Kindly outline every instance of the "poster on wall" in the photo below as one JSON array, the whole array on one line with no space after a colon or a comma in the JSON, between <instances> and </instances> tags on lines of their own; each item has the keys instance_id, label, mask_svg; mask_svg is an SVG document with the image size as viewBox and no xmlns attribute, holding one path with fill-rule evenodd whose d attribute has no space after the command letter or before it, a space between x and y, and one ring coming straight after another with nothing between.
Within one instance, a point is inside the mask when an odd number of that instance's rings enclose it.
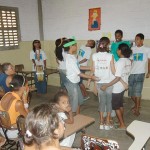
<instances>
[{"instance_id":1,"label":"poster on wall","mask_svg":"<svg viewBox=\"0 0 150 150\"><path fill-rule=\"evenodd\" d=\"M89 9L89 16L88 25L88 29L89 31L100 30L101 20L101 8L91 8L93 9Z\"/></svg>"}]
</instances>

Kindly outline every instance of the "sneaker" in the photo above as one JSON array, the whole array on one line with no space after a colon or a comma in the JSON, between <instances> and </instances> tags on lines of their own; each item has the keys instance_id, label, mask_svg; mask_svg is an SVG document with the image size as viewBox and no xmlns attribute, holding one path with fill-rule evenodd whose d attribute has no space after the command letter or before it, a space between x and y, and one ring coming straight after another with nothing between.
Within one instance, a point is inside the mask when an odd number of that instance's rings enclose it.
<instances>
[{"instance_id":1,"label":"sneaker","mask_svg":"<svg viewBox=\"0 0 150 150\"><path fill-rule=\"evenodd\" d=\"M83 98L84 100L85 101L89 99L91 97L87 96Z\"/></svg>"},{"instance_id":2,"label":"sneaker","mask_svg":"<svg viewBox=\"0 0 150 150\"><path fill-rule=\"evenodd\" d=\"M99 128L103 130L104 128L105 130L104 124L100 124Z\"/></svg>"},{"instance_id":3,"label":"sneaker","mask_svg":"<svg viewBox=\"0 0 150 150\"><path fill-rule=\"evenodd\" d=\"M109 125L105 125L105 130L110 130L110 126Z\"/></svg>"}]
</instances>

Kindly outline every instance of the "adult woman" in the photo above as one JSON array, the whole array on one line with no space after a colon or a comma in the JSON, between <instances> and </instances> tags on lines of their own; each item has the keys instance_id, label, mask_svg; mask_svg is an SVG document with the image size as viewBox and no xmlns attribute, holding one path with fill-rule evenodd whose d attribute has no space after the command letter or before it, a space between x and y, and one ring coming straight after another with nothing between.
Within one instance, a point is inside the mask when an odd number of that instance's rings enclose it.
<instances>
[{"instance_id":1,"label":"adult woman","mask_svg":"<svg viewBox=\"0 0 150 150\"><path fill-rule=\"evenodd\" d=\"M16 74L15 73L14 67L13 67L11 63L3 63L2 65L2 69L3 73L0 73L0 86L2 87L3 91L0 91L0 97L4 96L5 93L10 91L9 84L10 83L12 79L12 75Z\"/></svg>"},{"instance_id":2,"label":"adult woman","mask_svg":"<svg viewBox=\"0 0 150 150\"><path fill-rule=\"evenodd\" d=\"M26 121L26 129L25 142L27 145L25 146L25 150L50 150L48 149L55 150L60 150L59 139L63 136L64 132L64 122L58 118L57 114L57 110L53 104L47 105L49 104L42 104L38 106L36 106L32 111L31 110L27 116Z\"/></svg>"},{"instance_id":3,"label":"adult woman","mask_svg":"<svg viewBox=\"0 0 150 150\"><path fill-rule=\"evenodd\" d=\"M42 66L42 68L43 72L46 68L46 60L47 58L45 53L41 48L41 44L39 40L34 40L32 44L33 45L33 49L30 53L30 60L32 60L33 65L32 70L35 71L36 71L38 66ZM41 94L45 94L46 93L47 85L45 77L45 74L43 80L44 81L38 81L37 76L37 74L35 74L35 85L37 89L37 93Z\"/></svg>"},{"instance_id":4,"label":"adult woman","mask_svg":"<svg viewBox=\"0 0 150 150\"><path fill-rule=\"evenodd\" d=\"M27 81L24 76L20 75L14 75L11 82L10 81L10 86L11 92L6 93L2 98L0 102L0 110L5 111L7 111L10 117L10 119L12 127L16 127L16 120L19 115L22 115L26 117L27 113L28 113L27 104L27 100L29 89L27 83ZM7 132L8 137L11 138L15 138L19 135L17 135L18 131L16 130L11 130Z\"/></svg>"}]
</instances>

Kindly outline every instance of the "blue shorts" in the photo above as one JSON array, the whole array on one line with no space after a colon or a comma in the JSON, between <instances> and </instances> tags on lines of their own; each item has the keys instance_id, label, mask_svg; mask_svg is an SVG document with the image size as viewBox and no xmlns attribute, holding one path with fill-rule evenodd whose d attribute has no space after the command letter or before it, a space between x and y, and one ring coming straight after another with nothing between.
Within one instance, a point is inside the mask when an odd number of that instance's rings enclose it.
<instances>
[{"instance_id":1,"label":"blue shorts","mask_svg":"<svg viewBox=\"0 0 150 150\"><path fill-rule=\"evenodd\" d=\"M128 96L133 97L133 96L137 97L141 97L142 93L144 78L145 78L145 74L144 73L142 74L131 74L129 77L129 85Z\"/></svg>"}]
</instances>

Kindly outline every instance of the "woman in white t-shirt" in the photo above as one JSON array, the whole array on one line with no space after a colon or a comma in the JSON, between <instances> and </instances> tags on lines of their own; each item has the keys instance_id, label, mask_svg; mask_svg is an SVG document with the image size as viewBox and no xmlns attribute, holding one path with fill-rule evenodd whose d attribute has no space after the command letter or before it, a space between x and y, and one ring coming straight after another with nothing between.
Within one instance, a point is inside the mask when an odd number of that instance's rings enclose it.
<instances>
[{"instance_id":1,"label":"woman in white t-shirt","mask_svg":"<svg viewBox=\"0 0 150 150\"><path fill-rule=\"evenodd\" d=\"M56 40L55 43L56 47L55 50L56 60L59 66L58 66L60 78L60 82L61 90L63 91L67 89L65 89L66 75L66 54L68 54L64 51L63 46L63 41L67 38L60 38Z\"/></svg>"},{"instance_id":2,"label":"woman in white t-shirt","mask_svg":"<svg viewBox=\"0 0 150 150\"><path fill-rule=\"evenodd\" d=\"M129 58L132 52L128 45L124 43L123 43L119 45L117 53L120 58L115 64L115 68L116 70L115 75L115 79L110 82L106 84L101 87L101 90L105 91L107 88L113 85L112 98L112 110L113 108L116 112L117 117L119 121L119 129L125 129L126 127L125 125L123 116L124 112L123 105L123 101L124 91L125 91L128 84L128 78L130 74L131 68L131 62ZM122 78L122 83L121 81Z\"/></svg>"},{"instance_id":3,"label":"woman in white t-shirt","mask_svg":"<svg viewBox=\"0 0 150 150\"><path fill-rule=\"evenodd\" d=\"M65 51L67 52L66 59L66 81L65 86L68 92L69 98L70 98L70 102L72 109L72 111L74 115L80 113L80 106L83 102L83 97L79 86L80 78L81 77L96 80L98 80L99 79L94 76L87 75L80 72L80 69L86 70L90 70L92 68L83 66L79 67L79 66L78 62L74 54L77 50L77 42L73 39L66 39L63 46Z\"/></svg>"},{"instance_id":4,"label":"woman in white t-shirt","mask_svg":"<svg viewBox=\"0 0 150 150\"><path fill-rule=\"evenodd\" d=\"M109 38L105 37L102 37L99 42L98 51L97 49L98 53L94 53L92 57L92 59L94 71L95 76L99 77L100 79L101 80L97 82L97 88L99 100L99 105L100 123L100 129L102 129L109 130L111 126L110 125L110 120L112 109L112 89L113 87L111 86L106 89L106 91L102 91L100 88L105 84L111 82L113 78L113 73L115 72L114 59L113 55L109 53L108 52L110 42ZM105 110L107 112L106 119L106 123L104 120L104 114Z\"/></svg>"},{"instance_id":5,"label":"woman in white t-shirt","mask_svg":"<svg viewBox=\"0 0 150 150\"><path fill-rule=\"evenodd\" d=\"M46 68L46 60L47 58L45 53L41 48L41 44L39 40L34 40L32 44L33 45L33 49L34 50L30 51L30 61L31 59L33 64L32 69L34 71L36 71L37 67L38 66L42 66L43 72ZM35 85L37 89L37 93L41 94L45 94L46 92L47 87L47 83L45 78L45 74L44 77L43 81L38 81L36 73L35 74Z\"/></svg>"}]
</instances>

